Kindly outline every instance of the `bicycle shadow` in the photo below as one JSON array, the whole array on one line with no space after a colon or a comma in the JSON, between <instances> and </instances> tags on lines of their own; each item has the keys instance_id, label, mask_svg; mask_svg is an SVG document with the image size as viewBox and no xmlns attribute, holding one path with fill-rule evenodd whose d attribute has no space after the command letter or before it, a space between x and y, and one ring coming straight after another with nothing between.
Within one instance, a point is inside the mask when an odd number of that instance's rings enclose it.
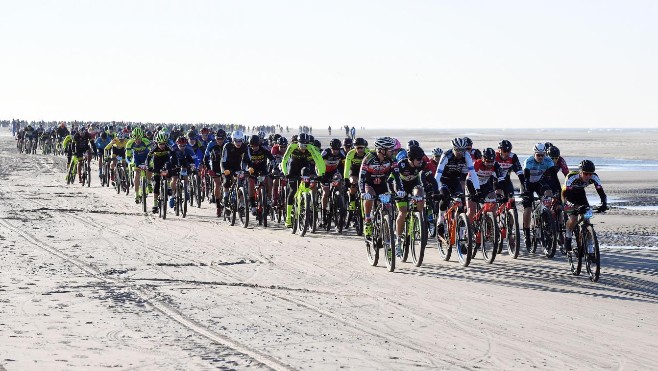
<instances>
[{"instance_id":1,"label":"bicycle shadow","mask_svg":"<svg viewBox=\"0 0 658 371\"><path fill-rule=\"evenodd\" d=\"M419 269L403 263L399 268L411 268L396 270L396 273L427 277L434 279L471 282L485 282L497 286L510 287L536 291L565 293L620 300L633 301L658 304L658 252L643 252L634 257L628 257L626 253L615 251L605 251L602 256L601 276L598 282L591 282L588 278L584 265L580 276L572 276L566 257L557 257L551 260L542 258L538 255L525 255L514 261L506 256L498 257L493 264L485 264L481 258L474 259L467 268L461 267L453 257L451 262L430 263L426 262ZM426 254L434 251L426 250Z\"/></svg>"}]
</instances>

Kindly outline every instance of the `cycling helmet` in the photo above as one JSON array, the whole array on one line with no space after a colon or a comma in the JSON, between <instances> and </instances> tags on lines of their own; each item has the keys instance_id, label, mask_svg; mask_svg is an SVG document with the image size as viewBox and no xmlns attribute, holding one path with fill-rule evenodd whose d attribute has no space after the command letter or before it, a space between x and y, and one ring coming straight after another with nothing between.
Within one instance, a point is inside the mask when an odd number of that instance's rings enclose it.
<instances>
[{"instance_id":1,"label":"cycling helmet","mask_svg":"<svg viewBox=\"0 0 658 371\"><path fill-rule=\"evenodd\" d=\"M344 138L342 143L343 147L352 147L353 143L352 139L348 137L346 138Z\"/></svg>"},{"instance_id":2,"label":"cycling helmet","mask_svg":"<svg viewBox=\"0 0 658 371\"><path fill-rule=\"evenodd\" d=\"M87 128L84 126L80 126L79 131L82 134L87 132Z\"/></svg>"},{"instance_id":3,"label":"cycling helmet","mask_svg":"<svg viewBox=\"0 0 658 371\"><path fill-rule=\"evenodd\" d=\"M471 155L474 160L481 159L483 155L482 156L482 151L478 150L480 149L476 149L472 151Z\"/></svg>"},{"instance_id":4,"label":"cycling helmet","mask_svg":"<svg viewBox=\"0 0 658 371\"><path fill-rule=\"evenodd\" d=\"M554 145L550 142L545 142L544 144L547 151L548 151L549 148L553 146Z\"/></svg>"},{"instance_id":5,"label":"cycling helmet","mask_svg":"<svg viewBox=\"0 0 658 371\"><path fill-rule=\"evenodd\" d=\"M502 140L497 147L503 151L507 152L512 150L512 145L510 141L508 140Z\"/></svg>"},{"instance_id":6,"label":"cycling helmet","mask_svg":"<svg viewBox=\"0 0 658 371\"><path fill-rule=\"evenodd\" d=\"M443 152L443 150L439 147L437 147L432 150L432 155L436 157L438 157L442 156Z\"/></svg>"},{"instance_id":7,"label":"cycling helmet","mask_svg":"<svg viewBox=\"0 0 658 371\"><path fill-rule=\"evenodd\" d=\"M416 140L411 139L413 140L409 140L407 144L407 150L413 146L419 146L419 142Z\"/></svg>"},{"instance_id":8,"label":"cycling helmet","mask_svg":"<svg viewBox=\"0 0 658 371\"><path fill-rule=\"evenodd\" d=\"M187 133L187 137L191 140L193 139L196 140L197 136L196 132L192 130L191 130Z\"/></svg>"},{"instance_id":9,"label":"cycling helmet","mask_svg":"<svg viewBox=\"0 0 658 371\"><path fill-rule=\"evenodd\" d=\"M589 160L584 160L580 163L579 168L580 170L584 172L594 172L595 170L595 166L593 162Z\"/></svg>"},{"instance_id":10,"label":"cycling helmet","mask_svg":"<svg viewBox=\"0 0 658 371\"><path fill-rule=\"evenodd\" d=\"M375 139L375 141L374 146L376 150L393 150L396 146L396 139L389 137L380 137Z\"/></svg>"},{"instance_id":11,"label":"cycling helmet","mask_svg":"<svg viewBox=\"0 0 658 371\"><path fill-rule=\"evenodd\" d=\"M340 149L341 145L341 141L339 139L335 138L330 141L330 148L333 149L337 150Z\"/></svg>"},{"instance_id":12,"label":"cycling helmet","mask_svg":"<svg viewBox=\"0 0 658 371\"><path fill-rule=\"evenodd\" d=\"M121 131L119 133L118 131L116 138L117 136L117 139L121 140L125 139L125 133Z\"/></svg>"},{"instance_id":13,"label":"cycling helmet","mask_svg":"<svg viewBox=\"0 0 658 371\"><path fill-rule=\"evenodd\" d=\"M316 140L315 139L313 135L309 134L308 133L309 138L309 142L312 143Z\"/></svg>"},{"instance_id":14,"label":"cycling helmet","mask_svg":"<svg viewBox=\"0 0 658 371\"><path fill-rule=\"evenodd\" d=\"M547 151L548 156L552 158L552 159L556 159L560 157L560 151L558 147L554 146L550 146Z\"/></svg>"},{"instance_id":15,"label":"cycling helmet","mask_svg":"<svg viewBox=\"0 0 658 371\"><path fill-rule=\"evenodd\" d=\"M323 146L322 145L320 141L316 139L316 140L313 141L313 145L317 148L319 149Z\"/></svg>"},{"instance_id":16,"label":"cycling helmet","mask_svg":"<svg viewBox=\"0 0 658 371\"><path fill-rule=\"evenodd\" d=\"M145 134L146 137L150 139L151 138L153 137L153 132L149 130L147 130Z\"/></svg>"},{"instance_id":17,"label":"cycling helmet","mask_svg":"<svg viewBox=\"0 0 658 371\"><path fill-rule=\"evenodd\" d=\"M483 151L482 156L485 161L493 161L495 160L496 154L493 148L487 148Z\"/></svg>"},{"instance_id":18,"label":"cycling helmet","mask_svg":"<svg viewBox=\"0 0 658 371\"><path fill-rule=\"evenodd\" d=\"M106 139L108 135L107 134L106 132L102 132L100 136L102 139Z\"/></svg>"},{"instance_id":19,"label":"cycling helmet","mask_svg":"<svg viewBox=\"0 0 658 371\"><path fill-rule=\"evenodd\" d=\"M473 142L469 137L465 137L463 138L466 144L466 147L471 147L473 146Z\"/></svg>"},{"instance_id":20,"label":"cycling helmet","mask_svg":"<svg viewBox=\"0 0 658 371\"><path fill-rule=\"evenodd\" d=\"M357 138L356 138L354 142L354 146L357 147L361 146L363 147L367 146L367 141L363 138L359 138L361 137Z\"/></svg>"},{"instance_id":21,"label":"cycling helmet","mask_svg":"<svg viewBox=\"0 0 658 371\"><path fill-rule=\"evenodd\" d=\"M225 130L221 129L218 129L216 134L215 136L219 138L226 138L226 134Z\"/></svg>"},{"instance_id":22,"label":"cycling helmet","mask_svg":"<svg viewBox=\"0 0 658 371\"><path fill-rule=\"evenodd\" d=\"M144 137L144 132L141 128L137 127L135 129L134 127L132 134L131 134L133 139L137 139L138 138L140 139Z\"/></svg>"},{"instance_id":23,"label":"cycling helmet","mask_svg":"<svg viewBox=\"0 0 658 371\"><path fill-rule=\"evenodd\" d=\"M249 139L249 145L253 145L256 146L260 145L261 141L261 139L259 135L252 135Z\"/></svg>"},{"instance_id":24,"label":"cycling helmet","mask_svg":"<svg viewBox=\"0 0 658 371\"><path fill-rule=\"evenodd\" d=\"M309 144L311 143L311 139L309 135L305 133L302 133L298 135L298 142L301 144Z\"/></svg>"},{"instance_id":25,"label":"cycling helmet","mask_svg":"<svg viewBox=\"0 0 658 371\"><path fill-rule=\"evenodd\" d=\"M262 140L266 137L266 133L262 130L259 131L257 136Z\"/></svg>"},{"instance_id":26,"label":"cycling helmet","mask_svg":"<svg viewBox=\"0 0 658 371\"><path fill-rule=\"evenodd\" d=\"M184 136L180 135L176 141L176 144L186 144L188 143L188 139Z\"/></svg>"},{"instance_id":27,"label":"cycling helmet","mask_svg":"<svg viewBox=\"0 0 658 371\"><path fill-rule=\"evenodd\" d=\"M425 154L423 150L418 146L413 145L412 144L407 151L407 153L409 160L421 159L422 160Z\"/></svg>"},{"instance_id":28,"label":"cycling helmet","mask_svg":"<svg viewBox=\"0 0 658 371\"><path fill-rule=\"evenodd\" d=\"M393 150L400 150L402 148L401 145L401 144L398 139L394 139L394 145L392 149Z\"/></svg>"},{"instance_id":29,"label":"cycling helmet","mask_svg":"<svg viewBox=\"0 0 658 371\"><path fill-rule=\"evenodd\" d=\"M281 146L288 146L288 139L282 136L278 139L278 145Z\"/></svg>"},{"instance_id":30,"label":"cycling helmet","mask_svg":"<svg viewBox=\"0 0 658 371\"><path fill-rule=\"evenodd\" d=\"M464 151L468 145L467 144L465 139L463 138L454 138L451 143L453 147L454 150L458 150Z\"/></svg>"},{"instance_id":31,"label":"cycling helmet","mask_svg":"<svg viewBox=\"0 0 658 371\"><path fill-rule=\"evenodd\" d=\"M540 153L545 154L546 152L546 147L544 143L536 143L534 146L533 150L535 154Z\"/></svg>"},{"instance_id":32,"label":"cycling helmet","mask_svg":"<svg viewBox=\"0 0 658 371\"><path fill-rule=\"evenodd\" d=\"M201 133L202 135L206 135L210 133L210 132L209 128L205 127L201 129Z\"/></svg>"},{"instance_id":33,"label":"cycling helmet","mask_svg":"<svg viewBox=\"0 0 658 371\"><path fill-rule=\"evenodd\" d=\"M235 130L231 135L231 136L233 139L233 141L242 141L244 137L244 136L243 132L239 130Z\"/></svg>"},{"instance_id":34,"label":"cycling helmet","mask_svg":"<svg viewBox=\"0 0 658 371\"><path fill-rule=\"evenodd\" d=\"M169 136L166 133L162 132L155 137L157 143L167 143L168 141Z\"/></svg>"},{"instance_id":35,"label":"cycling helmet","mask_svg":"<svg viewBox=\"0 0 658 371\"><path fill-rule=\"evenodd\" d=\"M298 138L299 136L295 134L296 135L293 135L291 136L291 140L290 141L294 143L297 143L298 142Z\"/></svg>"}]
</instances>

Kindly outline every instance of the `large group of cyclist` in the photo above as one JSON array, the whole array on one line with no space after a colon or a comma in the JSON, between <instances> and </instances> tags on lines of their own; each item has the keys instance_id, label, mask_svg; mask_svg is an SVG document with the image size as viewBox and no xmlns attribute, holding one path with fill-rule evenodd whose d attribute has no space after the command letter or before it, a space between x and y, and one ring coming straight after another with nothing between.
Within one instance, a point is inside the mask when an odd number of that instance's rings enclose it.
<instances>
[{"instance_id":1,"label":"large group of cyclist","mask_svg":"<svg viewBox=\"0 0 658 371\"><path fill-rule=\"evenodd\" d=\"M151 212L166 220L168 212L185 218L188 208L214 205L216 217L247 228L251 222L266 227L274 221L302 236L308 232L353 233L364 238L369 263L377 266L381 251L389 272L395 269L396 259L421 266L427 244L436 247L442 259L449 260L454 250L461 265L468 266L479 251L486 263L492 263L498 254L505 252L515 259L523 245L528 253L538 252L551 259L559 251L568 258L572 274L579 275L584 260L590 280L598 280L600 269L599 243L589 220L593 211L607 211L606 196L592 161L583 159L578 168L570 171L556 144L538 141L527 159L519 160L510 141L503 139L495 146L476 149L469 137L454 137L444 149L437 147L426 154L419 141L411 139L405 145L389 136L375 138L372 144L345 126L346 137L330 139L324 146L307 127L300 127L300 133L287 137L291 129L278 126L196 125L167 125L116 123L12 123L18 151L27 154L62 155L67 157L67 182L90 186L93 171L98 174L100 184L120 193L131 194L145 213ZM601 199L600 206L590 207L584 191L592 183ZM519 179L520 193L514 190L512 175ZM521 217L517 214L517 195L521 201Z\"/></svg>"}]
</instances>

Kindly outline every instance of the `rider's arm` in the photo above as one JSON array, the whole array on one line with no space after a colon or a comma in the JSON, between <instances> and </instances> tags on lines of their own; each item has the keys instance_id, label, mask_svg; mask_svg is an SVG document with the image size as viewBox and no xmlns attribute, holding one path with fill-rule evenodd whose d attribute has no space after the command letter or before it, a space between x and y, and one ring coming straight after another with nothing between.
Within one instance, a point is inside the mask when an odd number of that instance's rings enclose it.
<instances>
[{"instance_id":1,"label":"rider's arm","mask_svg":"<svg viewBox=\"0 0 658 371\"><path fill-rule=\"evenodd\" d=\"M445 167L448 161L448 157L444 154L443 154L440 159L435 176L435 179L437 183L437 187L440 189L442 184L441 182L441 178Z\"/></svg>"},{"instance_id":2,"label":"rider's arm","mask_svg":"<svg viewBox=\"0 0 658 371\"><path fill-rule=\"evenodd\" d=\"M288 175L289 171L288 167L290 158L293 151L299 147L296 143L291 143L284 154L281 163L281 168L284 175Z\"/></svg>"},{"instance_id":3,"label":"rider's arm","mask_svg":"<svg viewBox=\"0 0 658 371\"><path fill-rule=\"evenodd\" d=\"M223 172L225 171L227 167L226 165L228 156L229 144L225 144L222 151L222 156L220 166L221 171Z\"/></svg>"},{"instance_id":4,"label":"rider's arm","mask_svg":"<svg viewBox=\"0 0 658 371\"><path fill-rule=\"evenodd\" d=\"M366 182L369 178L368 166L367 162L369 162L371 157L372 156L368 155L362 160L359 174L358 185L359 189L362 194L365 193L365 186Z\"/></svg>"},{"instance_id":5,"label":"rider's arm","mask_svg":"<svg viewBox=\"0 0 658 371\"><path fill-rule=\"evenodd\" d=\"M353 149L346 154L344 169L343 172L343 178L345 179L349 179L351 166L352 166L352 161L357 150Z\"/></svg>"},{"instance_id":6,"label":"rider's arm","mask_svg":"<svg viewBox=\"0 0 658 371\"><path fill-rule=\"evenodd\" d=\"M326 170L326 167L322 155L319 151L315 146L307 146L312 157L313 157L317 171L317 173L318 177L319 177L323 176Z\"/></svg>"}]
</instances>

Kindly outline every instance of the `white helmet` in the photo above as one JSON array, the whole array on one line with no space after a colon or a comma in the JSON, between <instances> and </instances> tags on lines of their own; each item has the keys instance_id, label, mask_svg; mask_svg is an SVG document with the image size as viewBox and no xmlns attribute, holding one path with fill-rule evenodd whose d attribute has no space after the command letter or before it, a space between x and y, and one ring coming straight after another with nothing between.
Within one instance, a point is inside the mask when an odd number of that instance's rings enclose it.
<instances>
[{"instance_id":1,"label":"white helmet","mask_svg":"<svg viewBox=\"0 0 658 371\"><path fill-rule=\"evenodd\" d=\"M534 146L533 151L534 149L534 153L540 153L545 154L546 152L546 147L544 143L536 143Z\"/></svg>"},{"instance_id":2,"label":"white helmet","mask_svg":"<svg viewBox=\"0 0 658 371\"><path fill-rule=\"evenodd\" d=\"M395 146L396 143L394 138L389 137L380 137L375 139L374 146L376 150L384 149L385 150L392 150Z\"/></svg>"},{"instance_id":3,"label":"white helmet","mask_svg":"<svg viewBox=\"0 0 658 371\"><path fill-rule=\"evenodd\" d=\"M244 139L244 135L242 131L238 130L235 130L231 135L231 136L233 139L234 140L242 140Z\"/></svg>"},{"instance_id":4,"label":"white helmet","mask_svg":"<svg viewBox=\"0 0 658 371\"><path fill-rule=\"evenodd\" d=\"M443 150L441 148L437 147L432 150L432 153L434 157L438 156L438 157L442 156L443 152Z\"/></svg>"}]
</instances>

